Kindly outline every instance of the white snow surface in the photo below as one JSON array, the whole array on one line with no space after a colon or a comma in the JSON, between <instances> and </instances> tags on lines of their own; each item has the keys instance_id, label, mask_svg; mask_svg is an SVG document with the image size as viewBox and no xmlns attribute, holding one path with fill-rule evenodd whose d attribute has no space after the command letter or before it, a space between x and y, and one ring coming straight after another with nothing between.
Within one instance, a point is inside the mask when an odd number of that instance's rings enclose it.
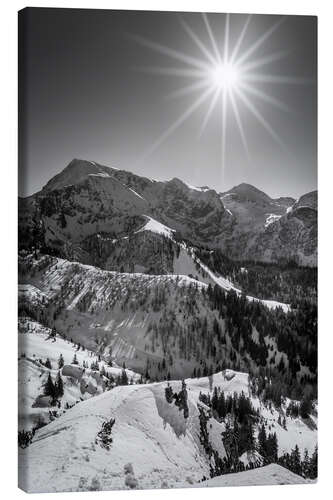
<instances>
[{"instance_id":1,"label":"white snow surface","mask_svg":"<svg viewBox=\"0 0 333 500\"><path fill-rule=\"evenodd\" d=\"M192 258L197 264L201 267L205 274L209 276L213 282L217 284L222 288L227 291L234 290L238 295L242 294L241 290L236 287L232 282L222 276L218 276L205 265L199 258L194 255L194 250L190 248L189 251ZM270 309L275 309L279 307L285 312L290 312L290 305L273 300L258 299L258 298L247 295L246 298L250 301L260 302L261 303ZM182 246L186 249L185 245Z\"/></svg>"},{"instance_id":2,"label":"white snow surface","mask_svg":"<svg viewBox=\"0 0 333 500\"><path fill-rule=\"evenodd\" d=\"M202 482L203 477L209 477L209 460L200 443L199 411L197 405L200 392L211 393L216 385L227 394L235 392L248 394L248 374L226 370L212 376L186 380L188 396L189 416L186 420L182 412L173 403L169 404L165 398L166 382L141 385L120 386L93 398L79 403L57 419L37 431L31 445L27 448L19 451L19 486L29 492L79 491L93 489L94 485L103 490L128 489L127 471L133 468L132 478L137 488L148 488L202 486L220 486L248 484L278 484L304 482L301 478L278 466L271 466L245 472L223 476ZM278 412L261 406L261 414L267 421L267 429L276 432L280 443L281 432L285 432L289 452L298 443L302 454L305 443L311 454L316 442L316 431L308 429L306 425L287 417L288 434L277 424ZM214 447L222 458L226 455L220 434L224 429L224 424L210 418L209 435ZM112 440L109 450L102 448L96 439L104 421L115 419L111 434ZM181 381L170 381L173 391L180 391ZM254 397L252 402L260 407L260 402ZM312 447L309 446L311 433Z\"/></svg>"},{"instance_id":3,"label":"white snow surface","mask_svg":"<svg viewBox=\"0 0 333 500\"><path fill-rule=\"evenodd\" d=\"M281 215L271 214L270 213L266 219L265 224L265 228L266 228L273 223L277 221L281 218Z\"/></svg>"},{"instance_id":4,"label":"white snow surface","mask_svg":"<svg viewBox=\"0 0 333 500\"><path fill-rule=\"evenodd\" d=\"M129 187L129 190L133 193L138 197L145 201L146 201L143 197L134 190L133 189Z\"/></svg>"},{"instance_id":5,"label":"white snow surface","mask_svg":"<svg viewBox=\"0 0 333 500\"><path fill-rule=\"evenodd\" d=\"M184 181L183 181L184 183L189 189L194 190L200 192L206 192L210 190L210 188L206 187L202 187L194 186Z\"/></svg>"},{"instance_id":6,"label":"white snow surface","mask_svg":"<svg viewBox=\"0 0 333 500\"><path fill-rule=\"evenodd\" d=\"M52 338L50 329L27 317L19 317L18 351L19 359L18 382L18 414L19 428L28 430L35 426L38 420L49 421L49 410L56 410L60 415L64 410L66 403L72 405L83 399L89 398L93 395L101 394L105 389L105 381L98 373L91 370L90 366L93 361L98 363L100 369L104 366L105 370L114 377L118 377L121 373L122 369L115 364L111 367L102 361L98 362L96 354L88 349L78 351L75 345L59 336ZM84 362L89 367L85 369L84 380L89 390L82 389L81 379L75 380L62 374L64 386L64 395L62 399L60 408L47 406L43 407L35 405L37 397L43 395L43 386L50 372L54 382L58 372L58 361L61 353L64 360L64 366L76 366L71 364L75 354L81 370ZM141 376L131 370L125 369L129 380L137 381ZM49 369L43 365L48 357L53 368Z\"/></svg>"},{"instance_id":7,"label":"white snow surface","mask_svg":"<svg viewBox=\"0 0 333 500\"><path fill-rule=\"evenodd\" d=\"M104 172L98 172L100 173L95 173L89 174L87 175L94 177L101 177L108 178L111 176L108 173Z\"/></svg>"},{"instance_id":8,"label":"white snow surface","mask_svg":"<svg viewBox=\"0 0 333 500\"><path fill-rule=\"evenodd\" d=\"M146 224L139 230L135 232L138 233L144 231L149 231L158 234L160 234L168 238L173 239L173 232L175 232L175 230L168 227L152 218L152 217L145 215L144 215L148 220Z\"/></svg>"},{"instance_id":9,"label":"white snow surface","mask_svg":"<svg viewBox=\"0 0 333 500\"><path fill-rule=\"evenodd\" d=\"M231 474L227 474L204 481L198 486L207 487L247 486L264 485L275 485L298 484L302 484L310 482L297 475L285 468L277 464L271 464L251 470Z\"/></svg>"}]
</instances>

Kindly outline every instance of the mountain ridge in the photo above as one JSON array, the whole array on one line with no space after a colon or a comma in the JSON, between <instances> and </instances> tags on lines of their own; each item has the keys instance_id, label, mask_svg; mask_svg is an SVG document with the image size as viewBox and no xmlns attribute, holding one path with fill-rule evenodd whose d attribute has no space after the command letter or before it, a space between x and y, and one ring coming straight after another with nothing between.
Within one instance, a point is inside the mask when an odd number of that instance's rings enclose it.
<instances>
[{"instance_id":1,"label":"mountain ridge","mask_svg":"<svg viewBox=\"0 0 333 500\"><path fill-rule=\"evenodd\" d=\"M131 172L104 166L92 161L74 159L58 174L51 179L37 194L19 200L20 245L24 247L33 244L34 225L37 218L44 233L45 245L60 253L63 257L81 259L80 254L72 255L73 245L84 246L86 239L101 233L107 233L115 238L127 236L140 229L147 215L168 227L184 238L196 244L221 249L229 258L276 262L281 259L294 260L302 265L316 266L317 223L316 192L306 193L296 201L290 197L270 198L266 193L247 183L241 183L225 193L217 193L214 189L192 186L176 177L168 181L159 181L140 176Z\"/></svg>"}]
</instances>

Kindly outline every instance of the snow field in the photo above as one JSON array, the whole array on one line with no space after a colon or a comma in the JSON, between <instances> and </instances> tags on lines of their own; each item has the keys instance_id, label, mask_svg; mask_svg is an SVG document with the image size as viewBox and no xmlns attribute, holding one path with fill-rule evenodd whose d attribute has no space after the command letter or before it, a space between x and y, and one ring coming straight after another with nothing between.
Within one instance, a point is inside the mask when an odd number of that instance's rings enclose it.
<instances>
[{"instance_id":1,"label":"snow field","mask_svg":"<svg viewBox=\"0 0 333 500\"><path fill-rule=\"evenodd\" d=\"M197 404L200 391L211 393L216 385L227 393L239 392L248 393L248 374L227 370L212 376L186 380L188 395L189 417L185 419L182 412L173 403L169 404L165 398L166 382L142 385L119 386L94 398L81 402L45 427L38 430L31 445L20 452L20 484L22 488L31 492L58 491L75 491L91 488L95 483L103 490L131 488L130 483L127 479L129 469L133 470L131 476L137 488L186 487L190 485L203 486L219 486L259 484L286 484L306 481L279 466L273 465L236 474L230 474L202 482L203 476L209 477L209 461L202 448L199 437L200 429ZM304 429L305 425L296 420L293 425L290 418L287 422L286 445L289 450L299 443L296 430L302 429L302 440L307 439ZM111 434L112 442L108 451L95 442L103 422L115 419ZM220 434L223 430L223 424L210 419L209 435L221 457L225 452ZM267 421L266 431L278 414L261 407L262 415ZM170 381L173 391L180 391L181 381ZM316 441L316 432L311 431L313 446ZM276 428L279 442L282 434ZM253 405L260 403L253 398Z\"/></svg>"}]
</instances>

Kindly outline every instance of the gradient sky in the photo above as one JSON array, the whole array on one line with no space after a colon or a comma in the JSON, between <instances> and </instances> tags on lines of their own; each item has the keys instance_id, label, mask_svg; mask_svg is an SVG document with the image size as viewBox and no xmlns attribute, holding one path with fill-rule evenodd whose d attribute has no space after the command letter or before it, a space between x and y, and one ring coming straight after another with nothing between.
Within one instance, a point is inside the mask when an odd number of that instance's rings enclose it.
<instances>
[{"instance_id":1,"label":"gradient sky","mask_svg":"<svg viewBox=\"0 0 333 500\"><path fill-rule=\"evenodd\" d=\"M184 68L184 64L144 46L130 35L137 35L200 59L204 56L185 31L179 20L181 16L211 50L209 37L201 14L98 10L29 8L21 12L20 67L19 165L20 171L19 194L25 196L37 191L74 158L87 159L162 180L178 177L194 185L207 185L219 191L224 191L241 182L249 182L272 196L288 195L296 197L317 187L317 21L315 17L287 16L284 21L252 56L260 58L277 51L289 50L288 55L261 68L257 72L311 79L311 83L297 84L260 83L257 87L285 103L290 111L281 110L255 97L250 99L280 137L286 148L281 147L241 102L239 108L251 156L246 155L236 122L229 107L226 143L226 164L224 178L221 173L221 109L215 109L203 135L199 138L199 131L210 101L205 102L151 154L146 154L152 144L200 95L200 91L186 96L171 99L166 97L176 89L195 82L194 78L148 74L138 67L156 66ZM276 15L254 15L251 19L240 51L240 55L279 19ZM219 47L224 47L225 14L209 14L209 20ZM236 14L230 16L230 48L234 46L247 17Z\"/></svg>"}]
</instances>

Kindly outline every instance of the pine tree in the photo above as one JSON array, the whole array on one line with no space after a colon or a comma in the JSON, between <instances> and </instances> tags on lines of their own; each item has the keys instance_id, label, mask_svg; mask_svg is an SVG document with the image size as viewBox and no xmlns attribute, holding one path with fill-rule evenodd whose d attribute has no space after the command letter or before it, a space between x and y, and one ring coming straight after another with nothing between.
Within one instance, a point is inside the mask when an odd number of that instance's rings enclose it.
<instances>
[{"instance_id":1,"label":"pine tree","mask_svg":"<svg viewBox=\"0 0 333 500\"><path fill-rule=\"evenodd\" d=\"M251 451L255 449L255 442L254 431L253 426L251 422L249 422L246 427L246 449Z\"/></svg>"},{"instance_id":2,"label":"pine tree","mask_svg":"<svg viewBox=\"0 0 333 500\"><path fill-rule=\"evenodd\" d=\"M310 459L309 454L307 449L305 449L304 453L304 457L302 463L302 476L305 477L309 477L310 473Z\"/></svg>"},{"instance_id":3,"label":"pine tree","mask_svg":"<svg viewBox=\"0 0 333 500\"><path fill-rule=\"evenodd\" d=\"M277 462L278 456L278 446L277 437L276 433L272 434L269 434L269 435L266 442L266 449L267 459L271 462Z\"/></svg>"},{"instance_id":4,"label":"pine tree","mask_svg":"<svg viewBox=\"0 0 333 500\"><path fill-rule=\"evenodd\" d=\"M128 378L127 373L125 369L126 368L122 368L121 378L120 383L122 385L128 385Z\"/></svg>"},{"instance_id":5,"label":"pine tree","mask_svg":"<svg viewBox=\"0 0 333 500\"><path fill-rule=\"evenodd\" d=\"M188 397L187 393L186 384L184 380L182 380L182 388L180 392L178 394L176 393L172 396L174 397L176 406L178 406L179 410L183 410L184 414L184 418L188 418L189 414L189 409L187 401Z\"/></svg>"},{"instance_id":6,"label":"pine tree","mask_svg":"<svg viewBox=\"0 0 333 500\"><path fill-rule=\"evenodd\" d=\"M310 414L312 409L312 405L311 401L307 398L303 398L301 401L299 411L301 417L305 419L309 417Z\"/></svg>"},{"instance_id":7,"label":"pine tree","mask_svg":"<svg viewBox=\"0 0 333 500\"><path fill-rule=\"evenodd\" d=\"M292 451L291 454L291 463L293 472L294 472L299 475L301 474L301 459L299 449L297 443L295 447Z\"/></svg>"},{"instance_id":8,"label":"pine tree","mask_svg":"<svg viewBox=\"0 0 333 500\"><path fill-rule=\"evenodd\" d=\"M265 458L267 454L267 439L265 427L263 424L259 430L258 437L259 453Z\"/></svg>"},{"instance_id":9,"label":"pine tree","mask_svg":"<svg viewBox=\"0 0 333 500\"><path fill-rule=\"evenodd\" d=\"M62 379L60 375L60 371L58 371L55 383L55 396L56 398L61 397L64 395L64 390L63 383Z\"/></svg>"},{"instance_id":10,"label":"pine tree","mask_svg":"<svg viewBox=\"0 0 333 500\"><path fill-rule=\"evenodd\" d=\"M220 417L224 419L226 416L227 411L226 410L226 403L225 399L224 392L222 391L219 398L218 405L218 413Z\"/></svg>"},{"instance_id":11,"label":"pine tree","mask_svg":"<svg viewBox=\"0 0 333 500\"><path fill-rule=\"evenodd\" d=\"M46 396L50 396L53 400L55 397L55 388L51 375L50 371L48 374L48 377L46 382L44 385L44 395Z\"/></svg>"},{"instance_id":12,"label":"pine tree","mask_svg":"<svg viewBox=\"0 0 333 500\"><path fill-rule=\"evenodd\" d=\"M312 479L316 479L318 474L318 448L317 445L310 460L309 469L309 477Z\"/></svg>"},{"instance_id":13,"label":"pine tree","mask_svg":"<svg viewBox=\"0 0 333 500\"><path fill-rule=\"evenodd\" d=\"M212 409L215 411L219 410L218 409L218 403L219 399L217 391L217 387L215 385L212 398Z\"/></svg>"},{"instance_id":14,"label":"pine tree","mask_svg":"<svg viewBox=\"0 0 333 500\"><path fill-rule=\"evenodd\" d=\"M165 389L165 393L166 401L170 404L172 403L173 399L173 392L172 388L168 383L167 386Z\"/></svg>"},{"instance_id":15,"label":"pine tree","mask_svg":"<svg viewBox=\"0 0 333 500\"><path fill-rule=\"evenodd\" d=\"M60 354L58 361L58 368L61 369L64 365L64 359L62 354Z\"/></svg>"},{"instance_id":16,"label":"pine tree","mask_svg":"<svg viewBox=\"0 0 333 500\"><path fill-rule=\"evenodd\" d=\"M183 404L184 418L188 418L189 414L189 409L187 401L188 400L188 396L186 386L186 384L184 380L182 382L182 392L181 390Z\"/></svg>"},{"instance_id":17,"label":"pine tree","mask_svg":"<svg viewBox=\"0 0 333 500\"><path fill-rule=\"evenodd\" d=\"M49 369L52 369L52 366L50 361L48 357L45 362L45 367Z\"/></svg>"},{"instance_id":18,"label":"pine tree","mask_svg":"<svg viewBox=\"0 0 333 500\"><path fill-rule=\"evenodd\" d=\"M91 362L90 366L91 370L95 371L99 371L99 364L96 358L95 360Z\"/></svg>"}]
</instances>

